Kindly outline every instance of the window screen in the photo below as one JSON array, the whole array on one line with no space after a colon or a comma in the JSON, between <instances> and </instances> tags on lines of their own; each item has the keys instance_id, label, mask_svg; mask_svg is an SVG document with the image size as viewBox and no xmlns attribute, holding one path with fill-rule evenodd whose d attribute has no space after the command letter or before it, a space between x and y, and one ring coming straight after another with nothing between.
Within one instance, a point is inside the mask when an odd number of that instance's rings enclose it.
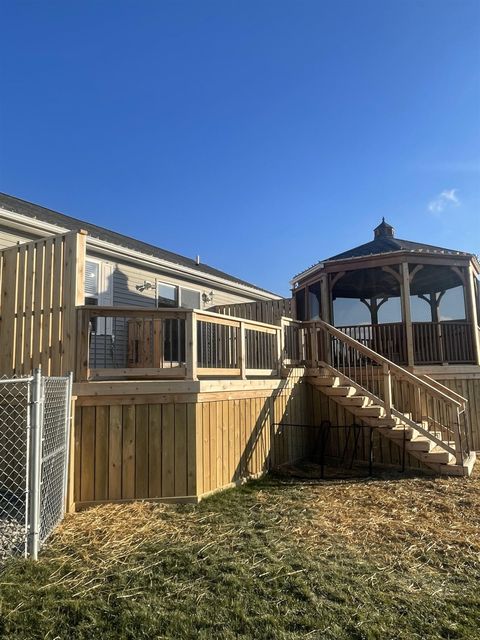
<instances>
[{"instance_id":1,"label":"window screen","mask_svg":"<svg viewBox=\"0 0 480 640\"><path fill-rule=\"evenodd\" d=\"M171 285L164 283L158 283L157 294L157 307L177 307L178 291L176 286Z\"/></svg>"},{"instance_id":2,"label":"window screen","mask_svg":"<svg viewBox=\"0 0 480 640\"><path fill-rule=\"evenodd\" d=\"M194 309L200 309L200 294L198 291L187 289L182 287L180 290L181 302L180 306L185 308Z\"/></svg>"}]
</instances>

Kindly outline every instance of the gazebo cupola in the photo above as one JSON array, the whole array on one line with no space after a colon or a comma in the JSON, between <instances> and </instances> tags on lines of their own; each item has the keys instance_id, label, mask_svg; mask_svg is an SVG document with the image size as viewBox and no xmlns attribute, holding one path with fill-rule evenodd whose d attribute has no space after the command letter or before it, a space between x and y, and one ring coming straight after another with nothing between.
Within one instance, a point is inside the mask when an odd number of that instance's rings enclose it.
<instances>
[{"instance_id":1,"label":"gazebo cupola","mask_svg":"<svg viewBox=\"0 0 480 640\"><path fill-rule=\"evenodd\" d=\"M301 273L292 280L298 320L322 319L334 325L361 342L397 363L410 366L419 365L480 365L480 344L478 323L479 311L478 277L480 270L479 262L473 254L396 238L394 228L384 218L374 230L374 240L326 259Z\"/></svg>"}]
</instances>

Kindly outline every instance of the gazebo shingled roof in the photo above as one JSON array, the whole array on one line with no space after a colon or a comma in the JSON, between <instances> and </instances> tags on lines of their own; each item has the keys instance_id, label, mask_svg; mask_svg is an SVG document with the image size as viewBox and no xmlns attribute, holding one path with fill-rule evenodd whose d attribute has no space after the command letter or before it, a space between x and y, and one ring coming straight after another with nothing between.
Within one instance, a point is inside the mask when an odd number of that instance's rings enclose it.
<instances>
[{"instance_id":1,"label":"gazebo shingled roof","mask_svg":"<svg viewBox=\"0 0 480 640\"><path fill-rule=\"evenodd\" d=\"M331 257L323 262L327 262L371 255L389 253L397 251L405 251L451 255L471 255L467 253L427 244L421 243L395 238L394 232L394 228L386 222L383 217L381 224L374 230L374 240L351 249Z\"/></svg>"}]
</instances>

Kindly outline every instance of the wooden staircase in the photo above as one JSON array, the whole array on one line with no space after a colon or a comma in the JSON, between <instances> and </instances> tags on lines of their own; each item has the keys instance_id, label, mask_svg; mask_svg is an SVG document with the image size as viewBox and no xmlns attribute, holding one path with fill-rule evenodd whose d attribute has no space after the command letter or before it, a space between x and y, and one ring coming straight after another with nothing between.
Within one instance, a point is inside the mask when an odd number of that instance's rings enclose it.
<instances>
[{"instance_id":1,"label":"wooden staircase","mask_svg":"<svg viewBox=\"0 0 480 640\"><path fill-rule=\"evenodd\" d=\"M476 458L475 452L469 450L465 408L467 400L429 377L418 377L323 321L304 323L302 338L309 382L334 401L349 411L365 424L377 428L383 436L395 442L411 455L439 474L467 476L471 474Z\"/></svg>"},{"instance_id":2,"label":"wooden staircase","mask_svg":"<svg viewBox=\"0 0 480 640\"><path fill-rule=\"evenodd\" d=\"M315 372L311 371L308 379L310 383L358 418L365 424L379 429L382 435L393 441L400 447L405 446L405 451L438 473L444 475L470 475L475 461L475 453L471 453L461 464L457 464L455 452L455 441L449 441L445 443L454 451L449 451L437 444L435 440L425 434L426 424L415 423L419 428L412 426L412 414L406 414L403 419L397 415L387 419L385 408L376 403L350 383L349 379L338 372L336 374L326 368L320 368ZM441 438L441 434L438 432L431 435Z\"/></svg>"}]
</instances>

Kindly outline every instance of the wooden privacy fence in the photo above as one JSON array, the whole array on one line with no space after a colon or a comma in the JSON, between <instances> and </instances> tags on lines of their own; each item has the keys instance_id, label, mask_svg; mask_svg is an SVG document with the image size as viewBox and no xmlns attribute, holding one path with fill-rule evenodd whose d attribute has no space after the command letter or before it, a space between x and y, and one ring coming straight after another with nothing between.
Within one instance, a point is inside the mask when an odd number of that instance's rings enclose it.
<instances>
[{"instance_id":1,"label":"wooden privacy fence","mask_svg":"<svg viewBox=\"0 0 480 640\"><path fill-rule=\"evenodd\" d=\"M76 306L84 303L84 274L86 233L70 232L3 249L0 253L0 374L13 375L28 374L40 365L45 375L62 375L73 370L75 356Z\"/></svg>"},{"instance_id":2,"label":"wooden privacy fence","mask_svg":"<svg viewBox=\"0 0 480 640\"><path fill-rule=\"evenodd\" d=\"M78 309L77 322L77 358L76 381L102 379L127 378L160 378L196 379L200 376L230 376L237 377L278 375L284 362L292 363L292 358L288 355L290 342L288 328L294 321L283 319L281 326L232 318L209 312L181 309L144 309L85 306Z\"/></svg>"},{"instance_id":3,"label":"wooden privacy fence","mask_svg":"<svg viewBox=\"0 0 480 640\"><path fill-rule=\"evenodd\" d=\"M285 299L232 304L213 306L211 311L222 314L265 323L279 325L282 318L295 318L295 302L293 298L285 298Z\"/></svg>"}]
</instances>

